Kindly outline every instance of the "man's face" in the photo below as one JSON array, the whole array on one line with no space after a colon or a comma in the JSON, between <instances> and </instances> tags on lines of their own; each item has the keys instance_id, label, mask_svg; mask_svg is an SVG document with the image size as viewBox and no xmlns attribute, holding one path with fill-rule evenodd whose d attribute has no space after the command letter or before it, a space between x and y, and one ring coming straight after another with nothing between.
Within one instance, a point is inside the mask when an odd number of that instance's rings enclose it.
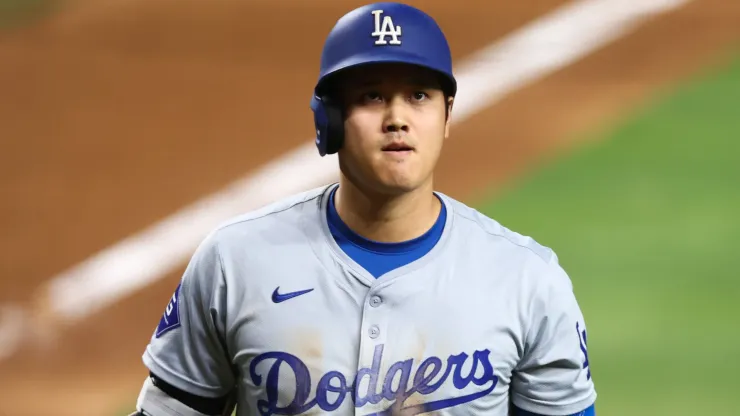
<instances>
[{"instance_id":1,"label":"man's face","mask_svg":"<svg viewBox=\"0 0 740 416\"><path fill-rule=\"evenodd\" d=\"M438 77L431 71L415 66L399 64L379 64L350 70L339 79L337 91L345 110L345 141L338 155L342 172L356 185L384 194L396 194L413 190L432 180L432 173L440 155L443 143L449 133L448 105L451 110L452 98L447 100L440 86Z\"/></svg>"}]
</instances>

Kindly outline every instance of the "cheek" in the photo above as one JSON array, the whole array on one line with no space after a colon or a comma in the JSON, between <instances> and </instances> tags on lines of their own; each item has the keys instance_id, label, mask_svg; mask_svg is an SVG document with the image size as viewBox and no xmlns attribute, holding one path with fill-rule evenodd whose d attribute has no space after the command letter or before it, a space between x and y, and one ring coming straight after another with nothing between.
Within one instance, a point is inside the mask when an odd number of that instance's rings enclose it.
<instances>
[{"instance_id":1,"label":"cheek","mask_svg":"<svg viewBox=\"0 0 740 416\"><path fill-rule=\"evenodd\" d=\"M420 131L422 137L426 139L425 147L428 153L434 154L440 152L444 142L446 134L446 124L444 118L441 119L436 116L425 120L427 122L423 124L423 131Z\"/></svg>"},{"instance_id":2,"label":"cheek","mask_svg":"<svg viewBox=\"0 0 740 416\"><path fill-rule=\"evenodd\" d=\"M382 139L382 126L382 119L372 114L366 113L354 114L348 117L345 122L345 138L343 147L354 159L363 160L371 159L375 154L372 149L377 149L378 141Z\"/></svg>"},{"instance_id":3,"label":"cheek","mask_svg":"<svg viewBox=\"0 0 740 416\"><path fill-rule=\"evenodd\" d=\"M345 128L345 135L341 153L344 162L345 168L349 169L357 174L362 174L372 167L374 154L370 151L373 146L374 140L374 136L370 128L371 122L367 117L359 117L355 115L347 118L344 124Z\"/></svg>"}]
</instances>

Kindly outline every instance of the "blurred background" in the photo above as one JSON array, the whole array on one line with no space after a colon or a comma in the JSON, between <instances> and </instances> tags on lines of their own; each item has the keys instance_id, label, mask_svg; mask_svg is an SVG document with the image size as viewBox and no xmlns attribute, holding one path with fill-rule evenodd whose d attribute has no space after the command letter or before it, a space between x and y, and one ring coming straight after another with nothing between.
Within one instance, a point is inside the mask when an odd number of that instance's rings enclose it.
<instances>
[{"instance_id":1,"label":"blurred background","mask_svg":"<svg viewBox=\"0 0 740 416\"><path fill-rule=\"evenodd\" d=\"M215 223L274 199L293 188L303 189L331 181L333 168L314 154L309 97L317 75L322 42L337 18L363 2L345 0L0 0L0 393L0 415L123 415L132 410L146 372L140 358L195 245ZM461 91L473 97L460 110L437 174L439 190L476 207L508 227L554 249L571 277L587 321L591 369L598 390L598 415L657 415L740 414L737 401L740 341L740 278L736 248L740 233L740 4L734 0L594 0L590 1L410 0L435 17L447 34L462 78L473 67L483 71L478 85L467 78ZM526 46L496 49L492 59L476 52L505 41L524 30L547 34L543 19L573 15L577 3L598 12L587 20L563 19L560 32L574 32L586 45L604 26L615 25L604 44L540 70L536 76L518 77L543 50ZM542 36L549 51L563 46L564 39ZM626 11L656 3L654 10Z\"/></svg>"}]
</instances>

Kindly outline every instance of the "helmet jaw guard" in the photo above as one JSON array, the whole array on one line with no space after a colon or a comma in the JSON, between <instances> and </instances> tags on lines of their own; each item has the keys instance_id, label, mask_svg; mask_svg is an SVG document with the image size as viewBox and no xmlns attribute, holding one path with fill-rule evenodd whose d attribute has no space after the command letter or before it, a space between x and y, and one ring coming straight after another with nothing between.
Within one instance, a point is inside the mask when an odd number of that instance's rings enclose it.
<instances>
[{"instance_id":1,"label":"helmet jaw guard","mask_svg":"<svg viewBox=\"0 0 740 416\"><path fill-rule=\"evenodd\" d=\"M335 154L341 147L344 140L343 114L340 106L333 102L329 96L318 97L314 95L311 101L311 107L313 111L316 131L316 136L315 143L319 152L322 157L328 154Z\"/></svg>"},{"instance_id":2,"label":"helmet jaw guard","mask_svg":"<svg viewBox=\"0 0 740 416\"><path fill-rule=\"evenodd\" d=\"M453 75L450 48L443 33L435 21L422 11L411 6L399 3L377 3L364 6L354 10L339 19L327 38L322 52L320 74L311 99L311 108L313 112L316 132L316 145L321 156L336 153L342 146L344 139L343 112L339 103L335 102L326 92L327 79L344 70L362 65L388 63L398 63L415 65L435 71L441 75L446 95L454 96L457 88L456 81Z\"/></svg>"}]
</instances>

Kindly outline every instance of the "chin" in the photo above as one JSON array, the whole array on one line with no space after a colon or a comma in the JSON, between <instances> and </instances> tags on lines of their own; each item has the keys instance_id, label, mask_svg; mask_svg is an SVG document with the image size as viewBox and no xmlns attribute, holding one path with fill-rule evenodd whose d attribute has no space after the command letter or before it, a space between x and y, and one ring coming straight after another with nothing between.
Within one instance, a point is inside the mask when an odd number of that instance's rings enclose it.
<instances>
[{"instance_id":1,"label":"chin","mask_svg":"<svg viewBox=\"0 0 740 416\"><path fill-rule=\"evenodd\" d=\"M379 178L377 182L380 188L384 190L384 193L395 194L408 193L418 188L423 185L423 181L416 178L406 176L402 176L392 175L394 176Z\"/></svg>"},{"instance_id":2,"label":"chin","mask_svg":"<svg viewBox=\"0 0 740 416\"><path fill-rule=\"evenodd\" d=\"M426 173L424 169L416 163L411 164L407 163L370 163L365 165L340 158L340 168L344 176L348 178L351 182L370 191L380 194L389 195L399 195L413 191L425 185L430 175Z\"/></svg>"}]
</instances>

